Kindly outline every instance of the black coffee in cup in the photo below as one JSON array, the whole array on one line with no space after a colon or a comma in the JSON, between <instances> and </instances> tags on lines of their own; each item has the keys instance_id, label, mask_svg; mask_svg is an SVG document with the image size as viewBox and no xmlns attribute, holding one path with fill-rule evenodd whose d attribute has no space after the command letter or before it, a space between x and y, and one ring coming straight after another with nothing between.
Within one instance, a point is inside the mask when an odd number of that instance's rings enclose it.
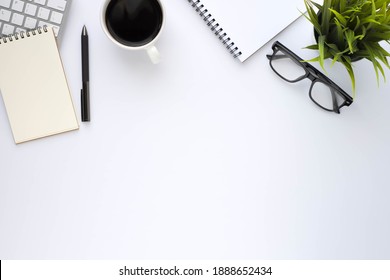
<instances>
[{"instance_id":1,"label":"black coffee in cup","mask_svg":"<svg viewBox=\"0 0 390 280\"><path fill-rule=\"evenodd\" d=\"M105 17L107 29L115 40L124 45L132 47L137 47L145 45L152 41L158 34L162 26L163 18L163 13L160 4L157 0L113 0L107 5Z\"/></svg>"}]
</instances>

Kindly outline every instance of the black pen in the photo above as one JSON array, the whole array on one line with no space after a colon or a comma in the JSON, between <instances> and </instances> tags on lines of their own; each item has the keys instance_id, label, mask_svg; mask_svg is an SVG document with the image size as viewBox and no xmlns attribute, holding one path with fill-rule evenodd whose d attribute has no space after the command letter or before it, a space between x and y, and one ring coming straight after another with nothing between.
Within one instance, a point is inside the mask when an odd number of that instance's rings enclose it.
<instances>
[{"instance_id":1,"label":"black pen","mask_svg":"<svg viewBox=\"0 0 390 280\"><path fill-rule=\"evenodd\" d=\"M88 35L87 30L85 25L83 26L81 37L82 62L82 78L81 101L81 117L83 122L87 122L90 121L90 110L89 93L90 95L89 88L89 56Z\"/></svg>"}]
</instances>

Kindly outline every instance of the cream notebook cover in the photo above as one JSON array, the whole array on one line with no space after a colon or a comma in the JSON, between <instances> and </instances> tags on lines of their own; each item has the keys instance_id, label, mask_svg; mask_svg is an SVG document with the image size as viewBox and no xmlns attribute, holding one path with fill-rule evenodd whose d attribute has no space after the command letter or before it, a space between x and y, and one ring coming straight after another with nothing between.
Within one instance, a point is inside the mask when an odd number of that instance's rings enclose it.
<instances>
[{"instance_id":1,"label":"cream notebook cover","mask_svg":"<svg viewBox=\"0 0 390 280\"><path fill-rule=\"evenodd\" d=\"M64 132L78 129L79 127L73 104L53 30L45 28L0 39L0 91L3 99L14 138L16 144Z\"/></svg>"}]
</instances>

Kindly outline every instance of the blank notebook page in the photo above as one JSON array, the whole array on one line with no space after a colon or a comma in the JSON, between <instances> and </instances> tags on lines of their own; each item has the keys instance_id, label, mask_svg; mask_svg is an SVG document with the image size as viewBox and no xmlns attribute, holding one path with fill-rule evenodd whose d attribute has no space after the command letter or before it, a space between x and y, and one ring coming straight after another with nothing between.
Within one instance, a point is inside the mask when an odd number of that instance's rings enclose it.
<instances>
[{"instance_id":1,"label":"blank notebook page","mask_svg":"<svg viewBox=\"0 0 390 280\"><path fill-rule=\"evenodd\" d=\"M27 35L10 38L0 39L0 89L8 116L15 142L19 143L68 131L78 129L79 126L70 92L68 86L53 30L49 29L34 32Z\"/></svg>"},{"instance_id":2,"label":"blank notebook page","mask_svg":"<svg viewBox=\"0 0 390 280\"><path fill-rule=\"evenodd\" d=\"M235 44L235 45L242 54L237 58L242 62L244 61L299 17L305 10L304 0L281 0L277 1L261 0L244 0L240 1L226 0L200 0L197 6L202 4L207 11L219 26L227 35Z\"/></svg>"}]
</instances>

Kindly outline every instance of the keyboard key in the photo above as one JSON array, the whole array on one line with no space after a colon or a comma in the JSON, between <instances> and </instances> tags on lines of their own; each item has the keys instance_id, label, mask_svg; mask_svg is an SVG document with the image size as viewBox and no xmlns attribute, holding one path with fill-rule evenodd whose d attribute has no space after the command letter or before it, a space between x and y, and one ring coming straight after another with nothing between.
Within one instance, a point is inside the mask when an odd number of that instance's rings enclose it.
<instances>
[{"instance_id":1,"label":"keyboard key","mask_svg":"<svg viewBox=\"0 0 390 280\"><path fill-rule=\"evenodd\" d=\"M14 0L12 4L12 9L19 12L22 12L24 7L24 2L19 0Z\"/></svg>"},{"instance_id":2,"label":"keyboard key","mask_svg":"<svg viewBox=\"0 0 390 280\"><path fill-rule=\"evenodd\" d=\"M33 4L28 3L26 4L25 13L28 15L35 16L37 10L37 6Z\"/></svg>"},{"instance_id":3,"label":"keyboard key","mask_svg":"<svg viewBox=\"0 0 390 280\"><path fill-rule=\"evenodd\" d=\"M52 8L55 9L62 11L65 11L66 3L68 3L64 0L48 0L47 6Z\"/></svg>"},{"instance_id":4,"label":"keyboard key","mask_svg":"<svg viewBox=\"0 0 390 280\"><path fill-rule=\"evenodd\" d=\"M12 17L11 23L15 24L16 25L22 26L24 20L24 16L20 14L16 13L14 13Z\"/></svg>"},{"instance_id":5,"label":"keyboard key","mask_svg":"<svg viewBox=\"0 0 390 280\"><path fill-rule=\"evenodd\" d=\"M2 7L9 8L11 4L11 0L0 0L0 7Z\"/></svg>"},{"instance_id":6,"label":"keyboard key","mask_svg":"<svg viewBox=\"0 0 390 280\"><path fill-rule=\"evenodd\" d=\"M51 21L57 24L61 24L62 19L63 15L63 14L53 11L51 15L50 20Z\"/></svg>"},{"instance_id":7,"label":"keyboard key","mask_svg":"<svg viewBox=\"0 0 390 280\"><path fill-rule=\"evenodd\" d=\"M2 20L8 22L9 22L11 16L11 12L7 10L3 9L0 9L0 20Z\"/></svg>"},{"instance_id":8,"label":"keyboard key","mask_svg":"<svg viewBox=\"0 0 390 280\"><path fill-rule=\"evenodd\" d=\"M11 25L7 24L4 24L2 32L5 35L9 35L14 33L15 29L15 27Z\"/></svg>"},{"instance_id":9,"label":"keyboard key","mask_svg":"<svg viewBox=\"0 0 390 280\"><path fill-rule=\"evenodd\" d=\"M46 0L34 0L34 2L41 5L45 5L46 4Z\"/></svg>"},{"instance_id":10,"label":"keyboard key","mask_svg":"<svg viewBox=\"0 0 390 280\"><path fill-rule=\"evenodd\" d=\"M47 20L48 20L50 12L51 11L45 8L40 7L38 11L38 12L37 16L42 19Z\"/></svg>"},{"instance_id":11,"label":"keyboard key","mask_svg":"<svg viewBox=\"0 0 390 280\"><path fill-rule=\"evenodd\" d=\"M24 27L28 29L33 29L35 28L37 24L37 20L33 18L29 17L27 17L25 22Z\"/></svg>"}]
</instances>

